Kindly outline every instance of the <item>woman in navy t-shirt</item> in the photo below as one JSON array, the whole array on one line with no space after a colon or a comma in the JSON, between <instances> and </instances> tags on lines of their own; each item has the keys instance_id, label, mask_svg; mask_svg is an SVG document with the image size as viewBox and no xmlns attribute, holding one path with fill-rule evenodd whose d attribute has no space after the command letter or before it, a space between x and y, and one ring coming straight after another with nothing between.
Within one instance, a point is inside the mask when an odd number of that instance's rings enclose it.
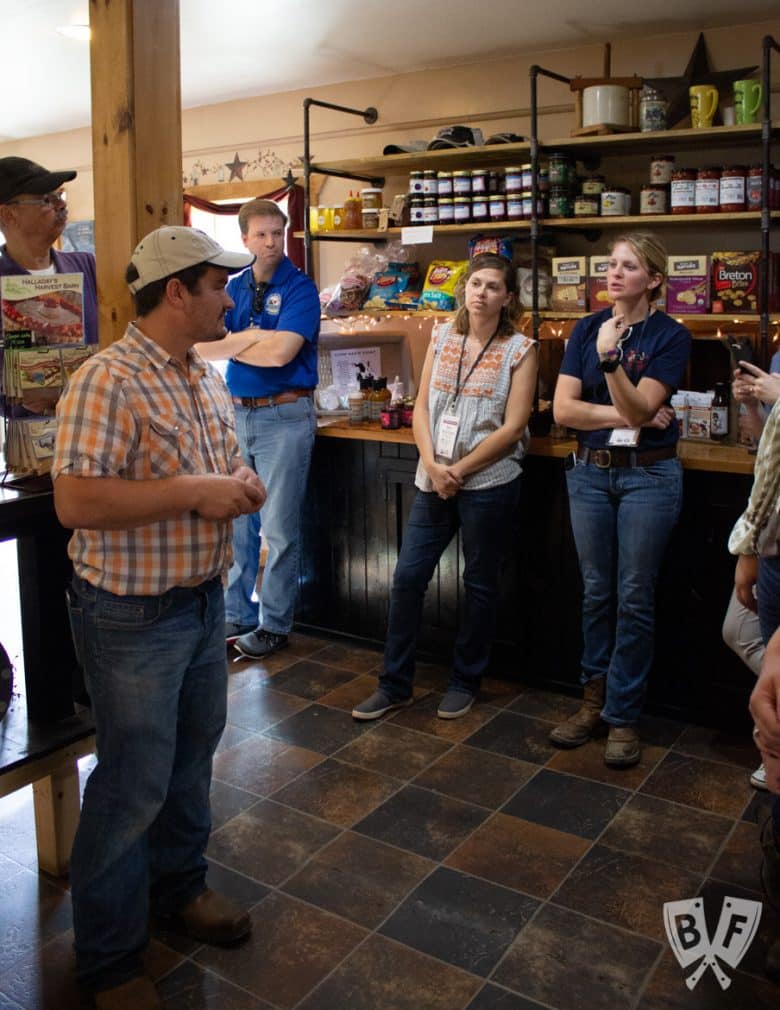
<instances>
[{"instance_id":1,"label":"woman in navy t-shirt","mask_svg":"<svg viewBox=\"0 0 780 1010\"><path fill-rule=\"evenodd\" d=\"M607 284L613 306L579 321L569 339L556 388L554 404L555 421L577 430L578 448L567 464L567 482L572 526L584 585L582 681L585 693L583 707L551 733L552 742L568 748L586 743L601 719L610 726L604 761L614 767L635 765L641 756L637 726L653 656L656 579L669 537L679 515L682 496L682 468L675 452L678 433L669 399L682 380L690 353L691 335L682 325L652 306L665 277L666 251L658 239L647 232L620 236L611 245Z\"/></svg>"}]
</instances>

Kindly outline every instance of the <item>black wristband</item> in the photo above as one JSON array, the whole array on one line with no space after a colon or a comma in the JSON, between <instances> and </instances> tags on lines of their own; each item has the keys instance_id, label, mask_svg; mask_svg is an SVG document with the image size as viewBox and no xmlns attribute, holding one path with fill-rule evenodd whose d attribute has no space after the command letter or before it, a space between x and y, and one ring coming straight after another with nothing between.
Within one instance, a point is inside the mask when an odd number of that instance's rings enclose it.
<instances>
[{"instance_id":1,"label":"black wristband","mask_svg":"<svg viewBox=\"0 0 780 1010\"><path fill-rule=\"evenodd\" d=\"M621 362L621 357L613 357L601 360L597 363L597 369L603 373L612 373L616 371Z\"/></svg>"}]
</instances>

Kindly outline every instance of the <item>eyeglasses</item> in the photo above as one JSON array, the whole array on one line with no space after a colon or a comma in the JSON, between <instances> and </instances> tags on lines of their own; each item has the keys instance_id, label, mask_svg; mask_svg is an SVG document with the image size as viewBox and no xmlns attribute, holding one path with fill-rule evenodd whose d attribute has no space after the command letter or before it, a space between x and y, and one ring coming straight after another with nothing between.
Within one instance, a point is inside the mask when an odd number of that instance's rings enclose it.
<instances>
[{"instance_id":1,"label":"eyeglasses","mask_svg":"<svg viewBox=\"0 0 780 1010\"><path fill-rule=\"evenodd\" d=\"M47 194L39 199L22 199L7 201L8 205L44 206L50 208L61 206L67 204L67 194L64 190L59 192Z\"/></svg>"}]
</instances>

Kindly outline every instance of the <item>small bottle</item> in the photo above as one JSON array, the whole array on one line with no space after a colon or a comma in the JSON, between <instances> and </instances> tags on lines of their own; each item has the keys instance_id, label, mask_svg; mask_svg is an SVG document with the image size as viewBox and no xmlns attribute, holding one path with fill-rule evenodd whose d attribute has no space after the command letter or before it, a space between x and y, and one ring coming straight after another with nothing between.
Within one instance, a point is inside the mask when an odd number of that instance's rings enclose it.
<instances>
[{"instance_id":1,"label":"small bottle","mask_svg":"<svg viewBox=\"0 0 780 1010\"><path fill-rule=\"evenodd\" d=\"M348 399L348 420L350 425L356 425L362 423L363 419L364 405L364 394L362 388L354 388L349 390Z\"/></svg>"},{"instance_id":2,"label":"small bottle","mask_svg":"<svg viewBox=\"0 0 780 1010\"><path fill-rule=\"evenodd\" d=\"M344 201L344 210L342 224L344 230L360 230L362 227L362 211L360 198L350 191L348 196Z\"/></svg>"},{"instance_id":3,"label":"small bottle","mask_svg":"<svg viewBox=\"0 0 780 1010\"><path fill-rule=\"evenodd\" d=\"M715 394L712 400L710 418L710 436L713 441L724 441L729 435L729 406L728 383L718 381L715 385Z\"/></svg>"},{"instance_id":4,"label":"small bottle","mask_svg":"<svg viewBox=\"0 0 780 1010\"><path fill-rule=\"evenodd\" d=\"M373 390L369 397L369 402L370 420L375 421L379 421L381 417L381 413L384 406L389 404L391 395L387 385L387 381L386 377L378 377L373 382Z\"/></svg>"},{"instance_id":5,"label":"small bottle","mask_svg":"<svg viewBox=\"0 0 780 1010\"><path fill-rule=\"evenodd\" d=\"M368 375L360 378L359 383L360 388L363 394L363 405L362 420L370 420L371 413L370 400L373 390L373 386L374 380L372 375Z\"/></svg>"}]
</instances>

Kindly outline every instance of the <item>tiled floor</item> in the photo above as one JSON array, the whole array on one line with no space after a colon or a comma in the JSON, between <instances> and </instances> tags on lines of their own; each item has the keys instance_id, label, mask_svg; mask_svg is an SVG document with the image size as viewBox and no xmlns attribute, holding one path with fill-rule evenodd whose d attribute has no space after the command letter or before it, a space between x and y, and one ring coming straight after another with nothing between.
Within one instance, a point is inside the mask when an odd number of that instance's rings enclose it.
<instances>
[{"instance_id":1,"label":"tiled floor","mask_svg":"<svg viewBox=\"0 0 780 1010\"><path fill-rule=\"evenodd\" d=\"M761 899L756 821L768 810L768 799L749 788L748 773L757 763L751 741L666 720L647 719L642 765L622 772L608 769L602 763L603 739L574 751L557 751L546 742L550 724L576 707L574 700L507 682L488 682L481 703L461 720L441 721L434 714L446 671L426 665L418 672L416 704L378 723L355 723L349 709L372 688L380 656L376 653L294 635L291 648L263 663L231 663L229 721L215 764L210 882L250 908L255 927L249 942L232 949L210 948L158 930L148 958L170 1010L578 1010L777 1010L780 989L761 975L767 940L780 932L780 917L766 905L757 937L723 992L709 970L691 993L665 940L662 902L703 895L712 935L724 895ZM0 1006L4 1010L75 1010L83 1005L74 987L70 901L66 883L37 876L30 790L0 800Z\"/></svg>"}]
</instances>

